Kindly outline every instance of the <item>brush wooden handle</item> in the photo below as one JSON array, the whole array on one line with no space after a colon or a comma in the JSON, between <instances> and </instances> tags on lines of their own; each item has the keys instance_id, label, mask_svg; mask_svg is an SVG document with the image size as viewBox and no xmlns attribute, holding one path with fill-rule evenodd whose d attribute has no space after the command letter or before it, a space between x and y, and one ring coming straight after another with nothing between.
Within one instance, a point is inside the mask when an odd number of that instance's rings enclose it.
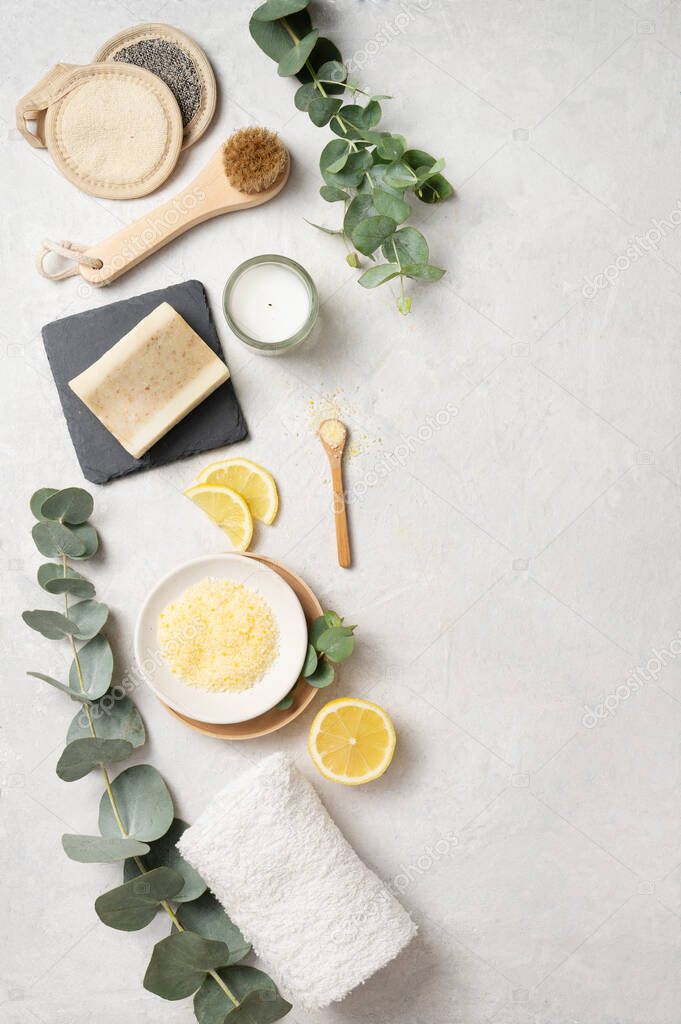
<instances>
[{"instance_id":1,"label":"brush wooden handle","mask_svg":"<svg viewBox=\"0 0 681 1024\"><path fill-rule=\"evenodd\" d=\"M351 566L351 555L342 471L342 462L340 458L331 458L330 462L333 488L333 501L338 560L339 567L347 568Z\"/></svg>"},{"instance_id":2,"label":"brush wooden handle","mask_svg":"<svg viewBox=\"0 0 681 1024\"><path fill-rule=\"evenodd\" d=\"M90 283L96 286L106 285L191 228L215 216L260 205L277 195L287 181L290 162L277 180L269 189L253 194L242 193L229 184L222 163L222 154L219 150L211 159L201 174L181 192L164 204L125 227L104 241L86 249L83 255L97 262L96 268L80 262L79 273Z\"/></svg>"}]
</instances>

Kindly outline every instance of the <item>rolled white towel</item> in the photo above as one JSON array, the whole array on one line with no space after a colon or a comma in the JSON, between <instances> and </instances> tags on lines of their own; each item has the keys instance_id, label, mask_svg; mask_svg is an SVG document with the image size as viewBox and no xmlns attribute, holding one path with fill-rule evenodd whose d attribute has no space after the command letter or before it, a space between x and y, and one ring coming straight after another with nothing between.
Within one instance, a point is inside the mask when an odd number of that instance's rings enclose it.
<instances>
[{"instance_id":1,"label":"rolled white towel","mask_svg":"<svg viewBox=\"0 0 681 1024\"><path fill-rule=\"evenodd\" d=\"M273 754L229 784L181 837L177 849L199 872L266 965L286 998L303 1009L320 1009L341 998L389 962L407 945L417 931L414 922L377 876L359 858L329 816L313 788L284 754Z\"/></svg>"}]
</instances>

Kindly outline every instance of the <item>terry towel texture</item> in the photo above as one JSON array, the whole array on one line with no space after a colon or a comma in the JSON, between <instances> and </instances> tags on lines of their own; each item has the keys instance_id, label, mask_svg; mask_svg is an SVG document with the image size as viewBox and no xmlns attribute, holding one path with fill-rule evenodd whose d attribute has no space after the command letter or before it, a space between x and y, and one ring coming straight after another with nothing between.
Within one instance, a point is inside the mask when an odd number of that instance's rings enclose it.
<instances>
[{"instance_id":1,"label":"terry towel texture","mask_svg":"<svg viewBox=\"0 0 681 1024\"><path fill-rule=\"evenodd\" d=\"M416 925L378 877L362 862L331 819L314 790L285 755L276 753L250 769L224 789L177 843L181 854L196 868L272 973L284 996L301 1008L314 1011L340 999L395 957L416 933Z\"/></svg>"}]
</instances>

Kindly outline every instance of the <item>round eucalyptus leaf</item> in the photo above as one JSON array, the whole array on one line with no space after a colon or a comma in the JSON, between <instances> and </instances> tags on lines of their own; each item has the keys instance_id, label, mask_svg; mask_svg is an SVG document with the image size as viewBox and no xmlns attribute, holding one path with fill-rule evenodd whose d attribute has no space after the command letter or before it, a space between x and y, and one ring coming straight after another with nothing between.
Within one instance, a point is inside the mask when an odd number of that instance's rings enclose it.
<instances>
[{"instance_id":1,"label":"round eucalyptus leaf","mask_svg":"<svg viewBox=\"0 0 681 1024\"><path fill-rule=\"evenodd\" d=\"M408 264L403 267L403 272L408 278L418 280L431 282L439 280L444 276L446 270L429 264L423 263L421 264Z\"/></svg>"},{"instance_id":2,"label":"round eucalyptus leaf","mask_svg":"<svg viewBox=\"0 0 681 1024\"><path fill-rule=\"evenodd\" d=\"M349 153L349 148L346 142L339 140L333 140L324 147L320 156L319 165L321 172L327 170L329 166L342 157L346 157Z\"/></svg>"},{"instance_id":3,"label":"round eucalyptus leaf","mask_svg":"<svg viewBox=\"0 0 681 1024\"><path fill-rule=\"evenodd\" d=\"M365 128L372 129L380 122L382 114L381 106L376 98L372 98L363 109L362 123Z\"/></svg>"},{"instance_id":4,"label":"round eucalyptus leaf","mask_svg":"<svg viewBox=\"0 0 681 1024\"><path fill-rule=\"evenodd\" d=\"M417 175L410 167L401 160L397 160L387 166L384 175L384 179L388 185L398 188L404 188L409 187L415 184L417 180Z\"/></svg>"},{"instance_id":5,"label":"round eucalyptus leaf","mask_svg":"<svg viewBox=\"0 0 681 1024\"><path fill-rule=\"evenodd\" d=\"M58 491L47 498L41 508L41 515L50 520L59 520L67 524L80 524L86 522L94 510L94 502L92 496L82 488L71 487Z\"/></svg>"},{"instance_id":6,"label":"round eucalyptus leaf","mask_svg":"<svg viewBox=\"0 0 681 1024\"><path fill-rule=\"evenodd\" d=\"M324 688L330 685L334 680L335 674L333 665L324 658L319 661L317 668L313 674L305 679L308 684L316 688Z\"/></svg>"},{"instance_id":7,"label":"round eucalyptus leaf","mask_svg":"<svg viewBox=\"0 0 681 1024\"><path fill-rule=\"evenodd\" d=\"M312 123L316 126L320 127L328 123L331 118L338 110L341 104L341 100L332 97L316 96L310 103L308 109L308 114Z\"/></svg>"},{"instance_id":8,"label":"round eucalyptus leaf","mask_svg":"<svg viewBox=\"0 0 681 1024\"><path fill-rule=\"evenodd\" d=\"M175 819L166 834L158 840L152 843L149 853L144 858L144 866L149 869L165 866L170 867L182 877L184 882L183 888L173 895L174 902L185 902L195 900L206 891L207 885L198 873L181 855L175 845L188 827L187 823L179 819ZM128 859L124 866L124 877L125 881L139 876L140 870L134 860Z\"/></svg>"},{"instance_id":9,"label":"round eucalyptus leaf","mask_svg":"<svg viewBox=\"0 0 681 1024\"><path fill-rule=\"evenodd\" d=\"M85 704L91 704L90 700L86 695L79 692L77 693L73 691L67 686L51 676L36 672L27 672L27 675L45 682L69 696L73 700Z\"/></svg>"},{"instance_id":10,"label":"round eucalyptus leaf","mask_svg":"<svg viewBox=\"0 0 681 1024\"><path fill-rule=\"evenodd\" d=\"M43 589L52 594L61 594L66 593L79 598L88 598L94 596L95 590L93 584L80 574L68 566L65 573L63 566L52 562L48 562L43 564L38 568L37 575L38 582Z\"/></svg>"},{"instance_id":11,"label":"round eucalyptus leaf","mask_svg":"<svg viewBox=\"0 0 681 1024\"><path fill-rule=\"evenodd\" d=\"M84 540L77 535L76 531L59 522L55 522L47 520L41 520L32 527L32 535L34 542L40 553L47 557L52 557L62 555L73 558L84 557L86 546Z\"/></svg>"},{"instance_id":12,"label":"round eucalyptus leaf","mask_svg":"<svg viewBox=\"0 0 681 1024\"><path fill-rule=\"evenodd\" d=\"M283 56L280 61L278 67L278 74L282 77L294 76L305 64L313 50L319 36L319 30L314 29L297 43L292 46Z\"/></svg>"},{"instance_id":13,"label":"round eucalyptus leaf","mask_svg":"<svg viewBox=\"0 0 681 1024\"><path fill-rule=\"evenodd\" d=\"M94 737L86 737L74 740L63 750L56 767L56 773L65 782L75 781L87 775L95 768L101 765L119 762L128 758L133 750L132 744L125 740L113 739L102 739Z\"/></svg>"},{"instance_id":14,"label":"round eucalyptus leaf","mask_svg":"<svg viewBox=\"0 0 681 1024\"><path fill-rule=\"evenodd\" d=\"M148 852L149 848L147 844L130 838L120 837L110 837L64 834L62 838L62 845L65 852L70 859L83 863L103 863L121 861L128 857L141 856Z\"/></svg>"},{"instance_id":15,"label":"round eucalyptus leaf","mask_svg":"<svg viewBox=\"0 0 681 1024\"><path fill-rule=\"evenodd\" d=\"M116 698L112 695L93 702L89 708L96 734L99 738L128 740L135 749L142 746L146 739L144 724L138 709L131 699L126 696ZM82 709L74 717L67 732L66 741L71 742L76 739L89 737L91 733L87 716Z\"/></svg>"},{"instance_id":16,"label":"round eucalyptus leaf","mask_svg":"<svg viewBox=\"0 0 681 1024\"><path fill-rule=\"evenodd\" d=\"M402 265L427 263L429 253L427 241L419 231L412 227L402 227L382 246L382 251L387 260L394 261L399 261Z\"/></svg>"},{"instance_id":17,"label":"round eucalyptus leaf","mask_svg":"<svg viewBox=\"0 0 681 1024\"><path fill-rule=\"evenodd\" d=\"M239 1002L237 1008L211 976L206 977L193 1002L194 1012L199 1024L225 1024L233 1018L234 1024L270 1024L281 1019L291 1010L292 1006L280 996L275 984L265 973L253 967L238 965L221 969L217 972Z\"/></svg>"},{"instance_id":18,"label":"round eucalyptus leaf","mask_svg":"<svg viewBox=\"0 0 681 1024\"><path fill-rule=\"evenodd\" d=\"M433 163L429 165L418 166L415 170L420 184L437 175L445 168L445 162L444 158L440 158Z\"/></svg>"},{"instance_id":19,"label":"round eucalyptus leaf","mask_svg":"<svg viewBox=\"0 0 681 1024\"><path fill-rule=\"evenodd\" d=\"M287 17L292 14L303 10L309 6L310 0L269 0L257 8L253 15L254 20L265 22Z\"/></svg>"},{"instance_id":20,"label":"round eucalyptus leaf","mask_svg":"<svg viewBox=\"0 0 681 1024\"><path fill-rule=\"evenodd\" d=\"M392 161L399 159L403 154L405 150L405 140L403 136L399 135L392 135L388 134L382 138L377 147L379 155L387 160Z\"/></svg>"},{"instance_id":21,"label":"round eucalyptus leaf","mask_svg":"<svg viewBox=\"0 0 681 1024\"><path fill-rule=\"evenodd\" d=\"M328 622L324 614L323 614L311 622L309 629L309 641L313 646L317 647L317 643L319 638L332 624Z\"/></svg>"},{"instance_id":22,"label":"round eucalyptus leaf","mask_svg":"<svg viewBox=\"0 0 681 1024\"><path fill-rule=\"evenodd\" d=\"M337 60L328 60L319 66L316 71L317 76L323 83L344 83L347 77L347 70L344 64Z\"/></svg>"},{"instance_id":23,"label":"round eucalyptus leaf","mask_svg":"<svg viewBox=\"0 0 681 1024\"><path fill-rule=\"evenodd\" d=\"M46 518L42 512L42 505L47 499L57 492L56 488L43 487L34 492L30 499L30 510L36 519L41 519Z\"/></svg>"},{"instance_id":24,"label":"round eucalyptus leaf","mask_svg":"<svg viewBox=\"0 0 681 1024\"><path fill-rule=\"evenodd\" d=\"M109 612L108 608L105 604L89 598L70 607L68 617L75 626L74 635L79 639L89 640L97 635L106 622Z\"/></svg>"},{"instance_id":25,"label":"round eucalyptus leaf","mask_svg":"<svg viewBox=\"0 0 681 1024\"><path fill-rule=\"evenodd\" d=\"M389 217L379 215L369 217L359 222L354 229L351 236L355 247L362 253L369 256L388 238L394 233L397 226L395 220Z\"/></svg>"},{"instance_id":26,"label":"round eucalyptus leaf","mask_svg":"<svg viewBox=\"0 0 681 1024\"><path fill-rule=\"evenodd\" d=\"M174 898L182 883L182 879L170 868L160 867L101 895L95 900L95 910L101 921L108 926L119 930L130 931L140 930L151 922L158 911L161 901Z\"/></svg>"},{"instance_id":27,"label":"round eucalyptus leaf","mask_svg":"<svg viewBox=\"0 0 681 1024\"><path fill-rule=\"evenodd\" d=\"M414 170L421 167L426 167L430 168L436 161L435 157L424 151L417 149L407 149L402 156L402 161Z\"/></svg>"},{"instance_id":28,"label":"round eucalyptus leaf","mask_svg":"<svg viewBox=\"0 0 681 1024\"><path fill-rule=\"evenodd\" d=\"M360 130L366 129L372 126L365 123L364 114L365 108L358 104L346 104L339 112L342 119L346 126L351 126Z\"/></svg>"},{"instance_id":29,"label":"round eucalyptus leaf","mask_svg":"<svg viewBox=\"0 0 681 1024\"><path fill-rule=\"evenodd\" d=\"M327 166L327 171L332 174L337 174L344 168L347 163L350 153L349 147L346 151L331 163Z\"/></svg>"},{"instance_id":30,"label":"round eucalyptus leaf","mask_svg":"<svg viewBox=\"0 0 681 1024\"><path fill-rule=\"evenodd\" d=\"M352 635L347 633L347 627L332 627L321 635L317 645L319 650L323 652L329 660L338 663L344 661L353 653L354 647L354 639Z\"/></svg>"},{"instance_id":31,"label":"round eucalyptus leaf","mask_svg":"<svg viewBox=\"0 0 681 1024\"><path fill-rule=\"evenodd\" d=\"M359 185L371 163L371 157L368 152L361 150L349 154L341 169L337 171L331 171L330 166L321 166L322 176L326 184L335 187L351 187L355 188ZM341 140L334 140L325 147L321 157L326 156L326 165L330 165L341 158L341 154L345 152L346 143ZM337 141L341 146L336 149L334 158L329 160L330 147L336 146Z\"/></svg>"},{"instance_id":32,"label":"round eucalyptus leaf","mask_svg":"<svg viewBox=\"0 0 681 1024\"><path fill-rule=\"evenodd\" d=\"M71 555L75 560L85 560L90 558L97 552L99 545L99 539L95 529L90 523L82 523L84 524L75 525L70 528L71 532L76 536L83 545L83 553Z\"/></svg>"},{"instance_id":33,"label":"round eucalyptus leaf","mask_svg":"<svg viewBox=\"0 0 681 1024\"><path fill-rule=\"evenodd\" d=\"M373 204L373 199L371 195L358 194L353 198L348 207L345 214L343 226L343 230L347 236L351 237L353 232L356 227L362 220L378 213Z\"/></svg>"},{"instance_id":34,"label":"round eucalyptus leaf","mask_svg":"<svg viewBox=\"0 0 681 1024\"><path fill-rule=\"evenodd\" d=\"M175 1000L187 997L195 992L203 982L208 971L224 965L229 957L229 952L225 943L206 939L190 931L175 932L155 945L143 982L146 989L168 1000Z\"/></svg>"},{"instance_id":35,"label":"round eucalyptus leaf","mask_svg":"<svg viewBox=\"0 0 681 1024\"><path fill-rule=\"evenodd\" d=\"M411 208L408 203L401 198L376 188L373 195L373 202L377 212L380 214L391 217L399 224L408 218L411 213Z\"/></svg>"},{"instance_id":36,"label":"round eucalyptus leaf","mask_svg":"<svg viewBox=\"0 0 681 1024\"><path fill-rule=\"evenodd\" d=\"M60 613L50 610L31 610L22 613L22 619L32 629L41 633L46 639L65 639L63 638L77 634L77 625Z\"/></svg>"},{"instance_id":37,"label":"round eucalyptus leaf","mask_svg":"<svg viewBox=\"0 0 681 1024\"><path fill-rule=\"evenodd\" d=\"M328 202L344 202L348 200L349 196L345 191L339 188L331 186L323 185L320 189L320 194L323 199Z\"/></svg>"},{"instance_id":38,"label":"round eucalyptus leaf","mask_svg":"<svg viewBox=\"0 0 681 1024\"><path fill-rule=\"evenodd\" d=\"M302 670L302 675L305 677L312 675L317 667L318 661L317 652L312 644L308 644L307 652L306 655Z\"/></svg>"},{"instance_id":39,"label":"round eucalyptus leaf","mask_svg":"<svg viewBox=\"0 0 681 1024\"><path fill-rule=\"evenodd\" d=\"M132 837L149 842L163 836L173 822L173 802L164 780L158 771L151 765L143 764L130 767L117 776L111 787L120 814L127 832ZM101 798L99 812L99 829L103 836L120 836L120 830L112 810L108 795L105 791Z\"/></svg>"},{"instance_id":40,"label":"round eucalyptus leaf","mask_svg":"<svg viewBox=\"0 0 681 1024\"><path fill-rule=\"evenodd\" d=\"M178 908L176 913L182 927L209 939L226 943L229 950L229 964L237 963L249 953L251 948L239 930L214 896L207 890L199 899L183 904Z\"/></svg>"},{"instance_id":41,"label":"round eucalyptus leaf","mask_svg":"<svg viewBox=\"0 0 681 1024\"><path fill-rule=\"evenodd\" d=\"M294 702L293 693L293 689L275 706L274 710L282 711L287 710L292 707Z\"/></svg>"},{"instance_id":42,"label":"round eucalyptus leaf","mask_svg":"<svg viewBox=\"0 0 681 1024\"><path fill-rule=\"evenodd\" d=\"M82 675L83 690L90 698L94 700L103 696L109 688L113 671L113 654L107 639L102 635L96 635L81 647L78 652L78 661L74 660L71 665L69 673L69 683L71 688L76 691L81 690L81 684L80 675ZM74 611L80 606L76 605L70 612ZM80 674L77 669L80 664Z\"/></svg>"},{"instance_id":43,"label":"round eucalyptus leaf","mask_svg":"<svg viewBox=\"0 0 681 1024\"><path fill-rule=\"evenodd\" d=\"M454 194L454 189L450 182L441 174L436 174L415 188L415 192L418 198L425 203L432 204L445 200Z\"/></svg>"},{"instance_id":44,"label":"round eucalyptus leaf","mask_svg":"<svg viewBox=\"0 0 681 1024\"><path fill-rule=\"evenodd\" d=\"M291 47L291 38L288 33L278 20L272 21L263 21L252 16L249 23L249 31L256 44L272 59L278 63ZM311 31L312 27L310 16L306 9L301 11L287 18L290 28L300 39Z\"/></svg>"},{"instance_id":45,"label":"round eucalyptus leaf","mask_svg":"<svg viewBox=\"0 0 681 1024\"><path fill-rule=\"evenodd\" d=\"M362 189L366 189L367 194L373 192L374 188L380 188L381 191L393 195L398 198L402 198L405 190L405 186L399 188L391 185L385 180L386 175L389 165L381 163L375 163L368 171L370 181L363 183Z\"/></svg>"},{"instance_id":46,"label":"round eucalyptus leaf","mask_svg":"<svg viewBox=\"0 0 681 1024\"><path fill-rule=\"evenodd\" d=\"M389 263L387 264L381 264L370 268L361 275L358 282L362 287L370 289L381 285L394 278L400 274L400 268L398 264Z\"/></svg>"},{"instance_id":47,"label":"round eucalyptus leaf","mask_svg":"<svg viewBox=\"0 0 681 1024\"><path fill-rule=\"evenodd\" d=\"M320 95L314 83L310 82L300 86L297 90L294 96L294 101L296 108L302 111L307 111L311 102L316 96Z\"/></svg>"}]
</instances>

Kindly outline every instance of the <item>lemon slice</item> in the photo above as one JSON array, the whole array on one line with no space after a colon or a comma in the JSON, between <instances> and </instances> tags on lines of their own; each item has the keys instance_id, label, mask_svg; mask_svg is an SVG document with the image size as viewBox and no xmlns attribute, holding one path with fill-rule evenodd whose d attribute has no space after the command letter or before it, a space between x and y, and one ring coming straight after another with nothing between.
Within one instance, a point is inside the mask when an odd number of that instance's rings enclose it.
<instances>
[{"instance_id":1,"label":"lemon slice","mask_svg":"<svg viewBox=\"0 0 681 1024\"><path fill-rule=\"evenodd\" d=\"M197 485L204 484L231 488L244 498L253 517L269 525L273 522L277 514L279 501L276 483L270 473L259 465L245 458L232 458L211 463L201 472L196 481Z\"/></svg>"},{"instance_id":2,"label":"lemon slice","mask_svg":"<svg viewBox=\"0 0 681 1024\"><path fill-rule=\"evenodd\" d=\"M225 486L209 485L204 484L191 487L184 491L185 495L212 518L228 535L235 549L239 551L246 551L250 544L253 532L253 521L247 504L237 492Z\"/></svg>"},{"instance_id":3,"label":"lemon slice","mask_svg":"<svg viewBox=\"0 0 681 1024\"><path fill-rule=\"evenodd\" d=\"M376 704L357 698L339 698L328 703L320 710L313 721L309 734L308 748L315 765L322 775L328 779L346 785L359 785L379 778L388 767L392 759L396 743L396 734L392 723L386 712Z\"/></svg>"}]
</instances>

